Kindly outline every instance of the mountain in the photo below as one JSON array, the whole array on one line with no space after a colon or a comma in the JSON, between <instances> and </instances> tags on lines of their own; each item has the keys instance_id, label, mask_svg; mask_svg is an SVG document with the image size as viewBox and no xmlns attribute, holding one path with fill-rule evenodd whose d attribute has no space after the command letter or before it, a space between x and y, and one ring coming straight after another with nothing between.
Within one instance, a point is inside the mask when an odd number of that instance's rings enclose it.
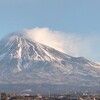
<instances>
[{"instance_id":1,"label":"mountain","mask_svg":"<svg viewBox=\"0 0 100 100\"><path fill-rule=\"evenodd\" d=\"M100 86L100 65L89 60L83 57L73 57L71 56L56 50L52 48L36 42L37 41L32 41L23 35L19 34L11 34L3 39L0 43L0 84L58 84L76 86Z\"/></svg>"}]
</instances>

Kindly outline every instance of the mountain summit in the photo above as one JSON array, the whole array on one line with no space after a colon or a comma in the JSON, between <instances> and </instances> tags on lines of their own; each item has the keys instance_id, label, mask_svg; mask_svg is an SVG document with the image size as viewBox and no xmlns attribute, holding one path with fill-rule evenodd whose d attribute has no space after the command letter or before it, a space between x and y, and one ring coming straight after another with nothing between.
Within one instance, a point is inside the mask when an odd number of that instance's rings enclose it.
<instances>
[{"instance_id":1,"label":"mountain summit","mask_svg":"<svg viewBox=\"0 0 100 100\"><path fill-rule=\"evenodd\" d=\"M1 41L0 44L0 83L4 83L9 84L7 83L15 84L13 83L20 84L34 84L32 83L41 84L54 84L79 85L86 86L84 85L96 86L100 86L100 68L96 68L96 67L100 67L100 65L90 61L83 57L73 57L71 56L56 50L52 48L36 42L37 41L32 41L24 36L19 34L13 34L9 36L8 36Z\"/></svg>"}]
</instances>

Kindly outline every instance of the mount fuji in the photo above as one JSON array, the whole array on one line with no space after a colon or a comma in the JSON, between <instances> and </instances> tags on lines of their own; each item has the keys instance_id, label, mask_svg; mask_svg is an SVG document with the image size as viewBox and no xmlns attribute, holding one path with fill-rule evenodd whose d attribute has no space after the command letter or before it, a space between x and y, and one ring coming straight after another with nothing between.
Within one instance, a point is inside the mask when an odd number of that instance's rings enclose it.
<instances>
[{"instance_id":1,"label":"mount fuji","mask_svg":"<svg viewBox=\"0 0 100 100\"><path fill-rule=\"evenodd\" d=\"M55 49L42 44L38 43L35 41L33 41L21 34L11 34L0 41L0 84L52 84L59 85L82 86L100 86L100 65L89 60L83 57L73 57L71 56L56 50Z\"/></svg>"}]
</instances>

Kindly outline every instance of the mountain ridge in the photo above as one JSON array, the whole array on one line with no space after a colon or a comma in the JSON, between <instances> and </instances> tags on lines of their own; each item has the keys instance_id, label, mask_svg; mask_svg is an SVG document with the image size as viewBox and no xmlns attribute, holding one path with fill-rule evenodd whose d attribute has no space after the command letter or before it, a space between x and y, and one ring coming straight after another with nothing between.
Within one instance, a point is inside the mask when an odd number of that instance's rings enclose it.
<instances>
[{"instance_id":1,"label":"mountain ridge","mask_svg":"<svg viewBox=\"0 0 100 100\"><path fill-rule=\"evenodd\" d=\"M73 57L64 53L58 51L52 48L36 42L37 41L32 41L25 37L25 36L18 34L10 34L12 35L8 36L0 42L0 83L15 83L13 84L24 83L28 84L31 83L45 83L56 84L62 84L81 85L85 85L96 86L94 85L100 86L100 69L98 68L93 67L95 66L100 66L100 65L90 61L87 59L83 57Z\"/></svg>"}]
</instances>

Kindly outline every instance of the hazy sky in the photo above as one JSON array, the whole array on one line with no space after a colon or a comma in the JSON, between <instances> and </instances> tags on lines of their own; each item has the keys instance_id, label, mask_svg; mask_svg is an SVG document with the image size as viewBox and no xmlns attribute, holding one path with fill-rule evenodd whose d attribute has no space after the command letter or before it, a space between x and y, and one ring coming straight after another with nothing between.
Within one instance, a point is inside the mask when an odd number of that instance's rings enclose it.
<instances>
[{"instance_id":1,"label":"hazy sky","mask_svg":"<svg viewBox=\"0 0 100 100\"><path fill-rule=\"evenodd\" d=\"M73 48L76 47L74 48L78 47L79 51L79 55L77 56L84 56L94 61L99 61L100 63L100 39L99 41L100 33L100 0L0 0L0 38L4 37L7 34L21 30L30 28L41 27L46 27L48 31L46 32L49 32L49 29L55 31L59 31L57 34L61 36L62 33L66 35L64 35L68 40L67 36L71 37L72 40L74 36L75 42L75 45L73 46L73 44L68 42L70 46L72 44L73 47L71 49L71 50L75 50ZM52 34L54 33L56 32L52 32ZM74 42L74 41L70 41L73 42Z\"/></svg>"}]
</instances>

